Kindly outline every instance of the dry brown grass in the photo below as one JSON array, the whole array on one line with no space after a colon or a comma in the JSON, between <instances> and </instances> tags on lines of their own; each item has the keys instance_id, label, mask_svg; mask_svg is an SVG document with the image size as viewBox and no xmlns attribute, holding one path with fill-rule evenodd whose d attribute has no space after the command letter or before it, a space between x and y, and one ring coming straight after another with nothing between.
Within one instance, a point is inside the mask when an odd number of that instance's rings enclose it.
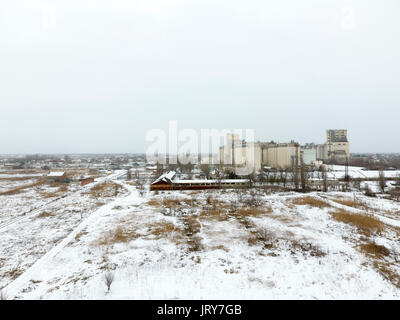
<instances>
[{"instance_id":1,"label":"dry brown grass","mask_svg":"<svg viewBox=\"0 0 400 320\"><path fill-rule=\"evenodd\" d=\"M64 184L60 184L58 183L54 186L59 188L57 190L53 192L39 192L42 198L52 198L57 197L67 192L68 192L68 186Z\"/></svg>"},{"instance_id":2,"label":"dry brown grass","mask_svg":"<svg viewBox=\"0 0 400 320\"><path fill-rule=\"evenodd\" d=\"M7 276L13 280L17 278L22 274L24 273L24 271L20 266L19 264L13 268L9 271L5 273L5 276Z\"/></svg>"},{"instance_id":3,"label":"dry brown grass","mask_svg":"<svg viewBox=\"0 0 400 320\"><path fill-rule=\"evenodd\" d=\"M272 232L264 228L258 228L258 229L251 231L248 238L248 244L251 245L255 245L261 243L263 244L264 249L271 249L275 247L276 237Z\"/></svg>"},{"instance_id":4,"label":"dry brown grass","mask_svg":"<svg viewBox=\"0 0 400 320\"><path fill-rule=\"evenodd\" d=\"M185 229L189 230L192 234L198 233L200 231L201 225L196 216L188 215L187 216L183 216L183 222L185 226Z\"/></svg>"},{"instance_id":5,"label":"dry brown grass","mask_svg":"<svg viewBox=\"0 0 400 320\"><path fill-rule=\"evenodd\" d=\"M326 256L326 253L314 244L306 240L298 240L293 238L293 234L278 235L271 231L265 228L258 228L251 231L248 240L248 245L257 245L262 244L264 249L272 250L278 248L279 244L287 246L290 253L294 255L299 253L305 256L318 257L322 257Z\"/></svg>"},{"instance_id":6,"label":"dry brown grass","mask_svg":"<svg viewBox=\"0 0 400 320\"><path fill-rule=\"evenodd\" d=\"M15 177L1 177L0 175L0 181L8 181L13 182L22 181L31 180L35 180L39 178L38 176L31 176Z\"/></svg>"},{"instance_id":7,"label":"dry brown grass","mask_svg":"<svg viewBox=\"0 0 400 320\"><path fill-rule=\"evenodd\" d=\"M13 195L17 194L26 189L27 189L42 185L45 183L43 180L41 180L34 183L17 187L7 191L3 192L0 193L0 197L2 195Z\"/></svg>"},{"instance_id":8,"label":"dry brown grass","mask_svg":"<svg viewBox=\"0 0 400 320\"><path fill-rule=\"evenodd\" d=\"M45 211L44 211L38 215L37 214L37 218L43 218L55 216L55 214Z\"/></svg>"},{"instance_id":9,"label":"dry brown grass","mask_svg":"<svg viewBox=\"0 0 400 320\"><path fill-rule=\"evenodd\" d=\"M186 236L186 239L189 246L189 251L193 252L202 250L203 249L203 245L202 244L201 239L198 235L199 232L201 228L201 224L196 216L188 215L181 218L184 226L184 230L183 230Z\"/></svg>"},{"instance_id":10,"label":"dry brown grass","mask_svg":"<svg viewBox=\"0 0 400 320\"><path fill-rule=\"evenodd\" d=\"M382 258L390 255L390 250L385 247L386 246L378 245L373 242L368 242L360 245L360 249L365 255L370 256L376 258L382 259Z\"/></svg>"},{"instance_id":11,"label":"dry brown grass","mask_svg":"<svg viewBox=\"0 0 400 320\"><path fill-rule=\"evenodd\" d=\"M224 245L215 245L217 246L213 246L212 245L211 250L222 250L226 252L229 252L229 248L228 250Z\"/></svg>"},{"instance_id":12,"label":"dry brown grass","mask_svg":"<svg viewBox=\"0 0 400 320\"><path fill-rule=\"evenodd\" d=\"M300 241L293 239L288 239L291 249L291 253L294 254L297 252L303 253L301 254L305 255L309 255L308 254L313 257L323 257L327 254L323 251L317 246L312 243L305 241Z\"/></svg>"},{"instance_id":13,"label":"dry brown grass","mask_svg":"<svg viewBox=\"0 0 400 320\"><path fill-rule=\"evenodd\" d=\"M137 183L133 181L126 181L125 183L132 186L137 186Z\"/></svg>"},{"instance_id":14,"label":"dry brown grass","mask_svg":"<svg viewBox=\"0 0 400 320\"><path fill-rule=\"evenodd\" d=\"M118 195L122 190L124 188L120 185L113 182L108 181L96 185L92 187L88 193L93 197L95 198L106 197L112 197Z\"/></svg>"},{"instance_id":15,"label":"dry brown grass","mask_svg":"<svg viewBox=\"0 0 400 320\"><path fill-rule=\"evenodd\" d=\"M160 207L162 203L160 200L156 199L152 198L154 199L151 199L146 203L150 206L156 207Z\"/></svg>"},{"instance_id":16,"label":"dry brown grass","mask_svg":"<svg viewBox=\"0 0 400 320\"><path fill-rule=\"evenodd\" d=\"M246 216L238 219L250 232L247 238L247 241L250 246L258 245L262 245L264 249L272 250L278 248L279 244L283 244L289 248L291 254L295 254L300 253L305 256L318 257L322 257L326 256L326 253L313 243L308 241L304 239L300 240L295 239L292 232L288 231L284 234L278 234L266 228L262 228L258 227ZM274 256L275 254L273 251L269 253Z\"/></svg>"},{"instance_id":17,"label":"dry brown grass","mask_svg":"<svg viewBox=\"0 0 400 320\"><path fill-rule=\"evenodd\" d=\"M198 202L194 199L190 199L184 198L186 199L167 198L161 199L153 198L148 201L147 204L151 206L158 207L171 208L190 207L195 206Z\"/></svg>"},{"instance_id":18,"label":"dry brown grass","mask_svg":"<svg viewBox=\"0 0 400 320\"><path fill-rule=\"evenodd\" d=\"M354 208L367 209L368 209L368 206L364 203L357 201L355 201L351 199L340 198L336 198L331 200L339 204L350 207Z\"/></svg>"},{"instance_id":19,"label":"dry brown grass","mask_svg":"<svg viewBox=\"0 0 400 320\"><path fill-rule=\"evenodd\" d=\"M342 222L356 227L360 232L364 234L369 236L370 234L375 232L380 233L385 229L384 223L372 216L367 214L361 214L351 213L345 210L341 209L338 209L330 212L330 213L336 221Z\"/></svg>"},{"instance_id":20,"label":"dry brown grass","mask_svg":"<svg viewBox=\"0 0 400 320\"><path fill-rule=\"evenodd\" d=\"M165 221L161 221L161 222L153 224L148 227L148 233L151 235L155 236L156 240L163 238L171 237L171 235L176 234L173 232L181 230L172 223Z\"/></svg>"},{"instance_id":21,"label":"dry brown grass","mask_svg":"<svg viewBox=\"0 0 400 320\"><path fill-rule=\"evenodd\" d=\"M188 199L187 198L180 200L183 201L181 202L188 206L193 206L197 204L197 200L193 198L192 199Z\"/></svg>"},{"instance_id":22,"label":"dry brown grass","mask_svg":"<svg viewBox=\"0 0 400 320\"><path fill-rule=\"evenodd\" d=\"M62 182L58 181L53 181L50 183L50 187L54 188L58 187L60 187L64 184Z\"/></svg>"},{"instance_id":23,"label":"dry brown grass","mask_svg":"<svg viewBox=\"0 0 400 320\"><path fill-rule=\"evenodd\" d=\"M86 231L83 231L79 232L77 235L76 233L75 240L76 241L78 241L76 242L80 241L80 239L82 236L87 234L87 233ZM86 260L85 262L87 262Z\"/></svg>"},{"instance_id":24,"label":"dry brown grass","mask_svg":"<svg viewBox=\"0 0 400 320\"><path fill-rule=\"evenodd\" d=\"M227 214L226 210L225 210L218 208L206 208L200 213L200 217L204 219L215 219L219 221L225 221L229 219L229 217Z\"/></svg>"},{"instance_id":25,"label":"dry brown grass","mask_svg":"<svg viewBox=\"0 0 400 320\"><path fill-rule=\"evenodd\" d=\"M165 198L162 201L162 205L166 208L173 208L181 205L181 200L177 199Z\"/></svg>"},{"instance_id":26,"label":"dry brown grass","mask_svg":"<svg viewBox=\"0 0 400 320\"><path fill-rule=\"evenodd\" d=\"M270 213L274 212L273 211L271 207L254 207L250 208L242 208L238 210L238 214L241 216L245 216L258 217L265 214Z\"/></svg>"},{"instance_id":27,"label":"dry brown grass","mask_svg":"<svg viewBox=\"0 0 400 320\"><path fill-rule=\"evenodd\" d=\"M62 185L62 187L61 185L57 191L59 193L64 193L68 191L68 186L66 185Z\"/></svg>"},{"instance_id":28,"label":"dry brown grass","mask_svg":"<svg viewBox=\"0 0 400 320\"><path fill-rule=\"evenodd\" d=\"M227 210L231 210L233 207L232 203L220 202L219 202L213 207L218 207L218 208Z\"/></svg>"},{"instance_id":29,"label":"dry brown grass","mask_svg":"<svg viewBox=\"0 0 400 320\"><path fill-rule=\"evenodd\" d=\"M308 205L312 207L316 207L321 208L331 207L331 205L325 201L309 196L304 196L306 197L301 197L293 199L291 202L294 205Z\"/></svg>"},{"instance_id":30,"label":"dry brown grass","mask_svg":"<svg viewBox=\"0 0 400 320\"><path fill-rule=\"evenodd\" d=\"M391 264L380 261L374 261L373 265L376 270L387 280L392 283L392 284L398 288L400 288L400 276L397 272L392 270L390 265Z\"/></svg>"},{"instance_id":31,"label":"dry brown grass","mask_svg":"<svg viewBox=\"0 0 400 320\"><path fill-rule=\"evenodd\" d=\"M106 246L110 246L116 243L125 243L134 240L138 237L138 234L133 230L128 230L128 229L121 226L118 226L116 229L108 232L100 238L100 240L93 244L95 245Z\"/></svg>"},{"instance_id":32,"label":"dry brown grass","mask_svg":"<svg viewBox=\"0 0 400 320\"><path fill-rule=\"evenodd\" d=\"M60 195L56 192L39 192L40 196L43 198L51 198L59 196Z\"/></svg>"},{"instance_id":33,"label":"dry brown grass","mask_svg":"<svg viewBox=\"0 0 400 320\"><path fill-rule=\"evenodd\" d=\"M188 242L189 246L189 251L194 252L195 252L199 251L203 249L203 246L201 242L201 238L197 235L192 236L194 237L189 238L187 242Z\"/></svg>"},{"instance_id":34,"label":"dry brown grass","mask_svg":"<svg viewBox=\"0 0 400 320\"><path fill-rule=\"evenodd\" d=\"M372 260L372 264L375 269L387 280L391 283L398 288L400 288L400 274L392 269L393 265L384 259L391 255L391 251L383 245L378 245L374 242L368 242L360 245L359 248L362 253L368 258Z\"/></svg>"},{"instance_id":35,"label":"dry brown grass","mask_svg":"<svg viewBox=\"0 0 400 320\"><path fill-rule=\"evenodd\" d=\"M5 174L11 175L20 174L32 174L43 173L45 172L40 170L34 169L14 169L16 170L11 170L0 172L0 175Z\"/></svg>"}]
</instances>

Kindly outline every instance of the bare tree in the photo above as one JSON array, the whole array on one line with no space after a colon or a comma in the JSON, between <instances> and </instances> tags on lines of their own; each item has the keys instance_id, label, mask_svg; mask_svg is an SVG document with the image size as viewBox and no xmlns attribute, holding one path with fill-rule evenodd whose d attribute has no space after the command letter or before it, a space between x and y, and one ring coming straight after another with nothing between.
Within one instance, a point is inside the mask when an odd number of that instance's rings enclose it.
<instances>
[{"instance_id":1,"label":"bare tree","mask_svg":"<svg viewBox=\"0 0 400 320\"><path fill-rule=\"evenodd\" d=\"M210 176L210 166L207 164L204 164L200 165L201 172L202 171L205 175L208 180Z\"/></svg>"},{"instance_id":2,"label":"bare tree","mask_svg":"<svg viewBox=\"0 0 400 320\"><path fill-rule=\"evenodd\" d=\"M299 147L297 143L296 145L296 151L294 156L292 156L291 171L292 180L295 190L295 191L299 191L299 181L300 183L299 174Z\"/></svg>"},{"instance_id":3,"label":"bare tree","mask_svg":"<svg viewBox=\"0 0 400 320\"><path fill-rule=\"evenodd\" d=\"M244 194L244 190L242 188L238 188L235 190L237 197L237 201L239 204L243 202Z\"/></svg>"},{"instance_id":4,"label":"bare tree","mask_svg":"<svg viewBox=\"0 0 400 320\"><path fill-rule=\"evenodd\" d=\"M220 165L219 168L216 169L215 174L215 179L217 182L218 188L221 188L222 184L221 185L223 175L222 171L222 167Z\"/></svg>"},{"instance_id":5,"label":"bare tree","mask_svg":"<svg viewBox=\"0 0 400 320\"><path fill-rule=\"evenodd\" d=\"M314 168L312 167L306 167L306 178L307 188L311 189L313 187L312 183L309 182L313 179L314 179Z\"/></svg>"},{"instance_id":6,"label":"bare tree","mask_svg":"<svg viewBox=\"0 0 400 320\"><path fill-rule=\"evenodd\" d=\"M178 166L184 174L185 173L190 174L192 171L194 167L194 164L193 163L189 161L188 163L184 164L178 161Z\"/></svg>"},{"instance_id":7,"label":"bare tree","mask_svg":"<svg viewBox=\"0 0 400 320\"><path fill-rule=\"evenodd\" d=\"M308 187L307 174L307 169L305 163L304 163L302 155L300 157L300 178L301 182L302 192L306 192Z\"/></svg>"},{"instance_id":8,"label":"bare tree","mask_svg":"<svg viewBox=\"0 0 400 320\"><path fill-rule=\"evenodd\" d=\"M249 188L255 187L254 186L257 181L257 177L255 173L256 172L252 172L249 176L248 174L249 186Z\"/></svg>"},{"instance_id":9,"label":"bare tree","mask_svg":"<svg viewBox=\"0 0 400 320\"><path fill-rule=\"evenodd\" d=\"M140 195L143 196L145 192L145 185L143 180L142 179L138 179L136 182L136 188L139 192Z\"/></svg>"},{"instance_id":10,"label":"bare tree","mask_svg":"<svg viewBox=\"0 0 400 320\"><path fill-rule=\"evenodd\" d=\"M156 173L157 177L161 176L163 173L164 169L162 164L158 163L157 162L156 169Z\"/></svg>"},{"instance_id":11,"label":"bare tree","mask_svg":"<svg viewBox=\"0 0 400 320\"><path fill-rule=\"evenodd\" d=\"M292 176L292 180L295 190L298 191L299 189L299 177L298 162L298 158L296 155L296 157L292 159L292 166L291 170Z\"/></svg>"},{"instance_id":12,"label":"bare tree","mask_svg":"<svg viewBox=\"0 0 400 320\"><path fill-rule=\"evenodd\" d=\"M383 170L381 169L379 172L379 179L378 177L379 186L381 190L382 193L386 192L385 191L386 185L387 187L385 175Z\"/></svg>"},{"instance_id":13,"label":"bare tree","mask_svg":"<svg viewBox=\"0 0 400 320\"><path fill-rule=\"evenodd\" d=\"M265 174L263 173L261 173L259 177L259 181L261 185L264 185L265 181L266 183Z\"/></svg>"},{"instance_id":14,"label":"bare tree","mask_svg":"<svg viewBox=\"0 0 400 320\"><path fill-rule=\"evenodd\" d=\"M276 180L277 182L277 177L275 172L274 172L270 175L269 179L269 183L272 185L275 184Z\"/></svg>"},{"instance_id":15,"label":"bare tree","mask_svg":"<svg viewBox=\"0 0 400 320\"><path fill-rule=\"evenodd\" d=\"M130 168L128 168L127 171L127 176L126 177L127 181L130 181L132 178L132 176Z\"/></svg>"},{"instance_id":16,"label":"bare tree","mask_svg":"<svg viewBox=\"0 0 400 320\"><path fill-rule=\"evenodd\" d=\"M361 180L359 179L353 179L353 183L352 183L354 188L355 188L360 191L361 191Z\"/></svg>"},{"instance_id":17,"label":"bare tree","mask_svg":"<svg viewBox=\"0 0 400 320\"><path fill-rule=\"evenodd\" d=\"M110 292L110 289L112 284L114 280L114 273L110 271L108 271L104 276L104 281L107 287L107 292Z\"/></svg>"},{"instance_id":18,"label":"bare tree","mask_svg":"<svg viewBox=\"0 0 400 320\"><path fill-rule=\"evenodd\" d=\"M282 170L281 168L280 173L280 181L283 185L284 189L286 186L288 173L287 170Z\"/></svg>"},{"instance_id":19,"label":"bare tree","mask_svg":"<svg viewBox=\"0 0 400 320\"><path fill-rule=\"evenodd\" d=\"M265 172L264 170L265 177L264 177L266 182L268 183L270 178L270 172L271 171L267 170Z\"/></svg>"},{"instance_id":20,"label":"bare tree","mask_svg":"<svg viewBox=\"0 0 400 320\"><path fill-rule=\"evenodd\" d=\"M261 205L261 201L262 202L260 197L254 189L250 191L250 196L251 197L247 198L246 203L248 205L251 207L257 207Z\"/></svg>"},{"instance_id":21,"label":"bare tree","mask_svg":"<svg viewBox=\"0 0 400 320\"><path fill-rule=\"evenodd\" d=\"M322 178L323 190L325 192L329 191L328 190L328 180L326 167L323 164L321 167Z\"/></svg>"}]
</instances>

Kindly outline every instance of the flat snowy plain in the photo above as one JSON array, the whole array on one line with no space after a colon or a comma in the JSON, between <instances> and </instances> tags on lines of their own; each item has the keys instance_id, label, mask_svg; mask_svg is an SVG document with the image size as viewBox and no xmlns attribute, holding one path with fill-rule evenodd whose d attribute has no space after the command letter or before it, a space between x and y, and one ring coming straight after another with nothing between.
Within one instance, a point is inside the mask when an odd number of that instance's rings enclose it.
<instances>
[{"instance_id":1,"label":"flat snowy plain","mask_svg":"<svg viewBox=\"0 0 400 320\"><path fill-rule=\"evenodd\" d=\"M398 299L400 295L400 203L380 198L369 198L360 193L346 193L340 192L303 194L291 192L270 193L263 190L188 191L155 193L137 190L133 182L117 179L121 173L116 173L96 180L95 184L83 187L71 185L66 190L45 185L34 186L11 195L0 195L0 290L6 299ZM107 273L114 278L108 291L104 278ZM13 181L10 188L17 188L19 181ZM2 191L6 190L5 181L0 181Z\"/></svg>"}]
</instances>

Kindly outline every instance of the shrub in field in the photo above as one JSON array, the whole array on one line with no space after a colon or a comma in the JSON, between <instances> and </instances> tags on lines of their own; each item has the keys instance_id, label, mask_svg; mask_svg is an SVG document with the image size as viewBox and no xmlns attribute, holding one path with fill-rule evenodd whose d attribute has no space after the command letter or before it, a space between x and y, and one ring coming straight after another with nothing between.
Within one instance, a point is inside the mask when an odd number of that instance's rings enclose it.
<instances>
[{"instance_id":1,"label":"shrub in field","mask_svg":"<svg viewBox=\"0 0 400 320\"><path fill-rule=\"evenodd\" d=\"M360 245L361 251L368 255L379 258L380 258L391 255L390 254L390 250L385 247L386 246L376 244L375 242L369 242Z\"/></svg>"},{"instance_id":2,"label":"shrub in field","mask_svg":"<svg viewBox=\"0 0 400 320\"><path fill-rule=\"evenodd\" d=\"M107 271L104 275L104 282L106 285L107 289L107 293L111 291L110 290L112 284L114 280L114 273L110 271Z\"/></svg>"},{"instance_id":3,"label":"shrub in field","mask_svg":"<svg viewBox=\"0 0 400 320\"><path fill-rule=\"evenodd\" d=\"M7 297L3 291L0 291L0 300L7 300Z\"/></svg>"}]
</instances>

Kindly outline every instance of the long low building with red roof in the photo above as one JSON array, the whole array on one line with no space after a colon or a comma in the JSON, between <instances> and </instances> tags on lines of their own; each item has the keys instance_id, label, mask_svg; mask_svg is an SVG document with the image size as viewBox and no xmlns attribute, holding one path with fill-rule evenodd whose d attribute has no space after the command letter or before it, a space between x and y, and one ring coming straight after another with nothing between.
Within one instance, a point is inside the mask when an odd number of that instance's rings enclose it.
<instances>
[{"instance_id":1,"label":"long low building with red roof","mask_svg":"<svg viewBox=\"0 0 400 320\"><path fill-rule=\"evenodd\" d=\"M171 171L162 175L151 184L150 189L152 191L184 190L196 190L217 189L240 188L245 187L249 185L250 181L246 179L235 179L213 180L184 180L174 179L175 175L175 171Z\"/></svg>"}]
</instances>

